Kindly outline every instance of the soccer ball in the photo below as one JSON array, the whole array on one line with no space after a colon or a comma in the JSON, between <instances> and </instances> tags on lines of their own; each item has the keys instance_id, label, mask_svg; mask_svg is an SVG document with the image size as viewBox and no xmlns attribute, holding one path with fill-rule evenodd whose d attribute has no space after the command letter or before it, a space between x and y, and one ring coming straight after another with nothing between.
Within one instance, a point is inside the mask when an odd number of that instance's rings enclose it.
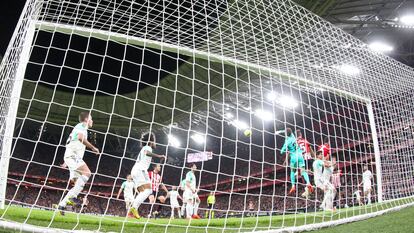
<instances>
[{"instance_id":1,"label":"soccer ball","mask_svg":"<svg viewBox=\"0 0 414 233\"><path fill-rule=\"evenodd\" d=\"M161 203L165 203L166 198L164 197L166 196L159 196L158 199Z\"/></svg>"},{"instance_id":2,"label":"soccer ball","mask_svg":"<svg viewBox=\"0 0 414 233\"><path fill-rule=\"evenodd\" d=\"M251 130L247 129L244 131L244 135L247 137L251 136L252 132Z\"/></svg>"}]
</instances>

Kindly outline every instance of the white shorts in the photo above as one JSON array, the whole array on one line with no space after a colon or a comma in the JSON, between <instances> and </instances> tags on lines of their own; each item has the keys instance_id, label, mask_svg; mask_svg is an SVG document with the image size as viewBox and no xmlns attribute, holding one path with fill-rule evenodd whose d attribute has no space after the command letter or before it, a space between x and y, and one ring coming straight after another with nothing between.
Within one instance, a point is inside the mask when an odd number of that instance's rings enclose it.
<instances>
[{"instance_id":1,"label":"white shorts","mask_svg":"<svg viewBox=\"0 0 414 233\"><path fill-rule=\"evenodd\" d=\"M66 145L66 149L65 151L64 158L83 158L86 148L86 146L79 142L70 142L70 143Z\"/></svg>"},{"instance_id":2,"label":"white shorts","mask_svg":"<svg viewBox=\"0 0 414 233\"><path fill-rule=\"evenodd\" d=\"M321 188L325 191L329 190L333 190L335 189L331 182L329 181L324 179L323 182L322 187L324 188Z\"/></svg>"},{"instance_id":3,"label":"white shorts","mask_svg":"<svg viewBox=\"0 0 414 233\"><path fill-rule=\"evenodd\" d=\"M366 192L370 190L371 190L372 187L370 186L372 186L371 183L372 182L366 182L364 183L363 184L363 191Z\"/></svg>"},{"instance_id":4,"label":"white shorts","mask_svg":"<svg viewBox=\"0 0 414 233\"><path fill-rule=\"evenodd\" d=\"M322 189L323 190L325 186L324 185L324 180L322 179L316 179L315 182L316 187Z\"/></svg>"},{"instance_id":5,"label":"white shorts","mask_svg":"<svg viewBox=\"0 0 414 233\"><path fill-rule=\"evenodd\" d=\"M145 184L151 184L151 182L149 178L148 173L146 170L141 170L138 168L137 168L134 166L131 172L131 175L133 179L135 186L135 187L139 187Z\"/></svg>"},{"instance_id":6,"label":"white shorts","mask_svg":"<svg viewBox=\"0 0 414 233\"><path fill-rule=\"evenodd\" d=\"M192 200L194 199L194 195L192 191L188 189L186 189L183 194L183 198L185 201L186 202L189 200L193 201Z\"/></svg>"},{"instance_id":7,"label":"white shorts","mask_svg":"<svg viewBox=\"0 0 414 233\"><path fill-rule=\"evenodd\" d=\"M132 203L134 201L134 197L132 196L124 196L124 201L130 203Z\"/></svg>"},{"instance_id":8,"label":"white shorts","mask_svg":"<svg viewBox=\"0 0 414 233\"><path fill-rule=\"evenodd\" d=\"M81 175L77 170L80 166L84 165L86 163L83 161L83 157L85 152L85 148L86 148L82 143L78 142L72 142L67 145L66 144L66 148L64 156L64 161L68 168L70 172L70 179L77 178Z\"/></svg>"},{"instance_id":9,"label":"white shorts","mask_svg":"<svg viewBox=\"0 0 414 233\"><path fill-rule=\"evenodd\" d=\"M179 201L173 200L175 201L170 201L170 204L171 208L179 208L180 206L178 202Z\"/></svg>"}]
</instances>

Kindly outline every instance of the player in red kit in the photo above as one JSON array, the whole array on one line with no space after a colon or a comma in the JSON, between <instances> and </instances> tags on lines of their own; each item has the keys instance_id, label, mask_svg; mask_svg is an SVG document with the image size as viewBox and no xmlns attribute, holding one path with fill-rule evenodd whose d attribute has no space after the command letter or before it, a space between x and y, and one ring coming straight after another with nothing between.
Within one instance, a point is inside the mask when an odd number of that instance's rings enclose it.
<instances>
[{"instance_id":1,"label":"player in red kit","mask_svg":"<svg viewBox=\"0 0 414 233\"><path fill-rule=\"evenodd\" d=\"M325 138L324 139L324 143L322 145L318 146L318 151L319 151L323 152L323 156L324 160L329 161L330 161L331 149L329 142L329 138L327 137Z\"/></svg>"},{"instance_id":2,"label":"player in red kit","mask_svg":"<svg viewBox=\"0 0 414 233\"><path fill-rule=\"evenodd\" d=\"M303 139L302 132L299 130L297 130L296 133L297 139L297 143L303 153L302 154L306 164L306 168L308 171L310 167L311 168L313 160L313 159L315 156L315 154L311 147L310 143L304 138Z\"/></svg>"},{"instance_id":3,"label":"player in red kit","mask_svg":"<svg viewBox=\"0 0 414 233\"><path fill-rule=\"evenodd\" d=\"M152 204L153 205L152 210L152 214L151 213L147 216L150 217L153 215L156 219L157 218L160 212L161 205L156 203L159 202L164 205L165 200L165 196L161 195L160 192L159 188L161 187L161 188L167 195L168 191L165 186L162 182L162 178L160 174L161 172L161 165L159 164L154 164L153 166L153 170L148 172L148 176L151 181L152 194L149 197L150 204Z\"/></svg>"}]
</instances>

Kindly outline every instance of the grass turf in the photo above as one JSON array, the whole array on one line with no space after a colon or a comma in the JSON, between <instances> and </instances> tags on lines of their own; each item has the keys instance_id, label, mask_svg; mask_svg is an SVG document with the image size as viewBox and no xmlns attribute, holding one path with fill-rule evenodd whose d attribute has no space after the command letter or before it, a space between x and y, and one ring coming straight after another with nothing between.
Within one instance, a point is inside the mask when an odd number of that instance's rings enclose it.
<instances>
[{"instance_id":1,"label":"grass turf","mask_svg":"<svg viewBox=\"0 0 414 233\"><path fill-rule=\"evenodd\" d=\"M330 228L327 228L316 231L319 233L348 233L352 232L369 233L413 233L414 229L411 223L414 223L414 207L410 207L404 209L400 211L392 212L384 215L369 219L357 222L342 225Z\"/></svg>"},{"instance_id":2,"label":"grass turf","mask_svg":"<svg viewBox=\"0 0 414 233\"><path fill-rule=\"evenodd\" d=\"M189 221L180 219L171 220L169 219L142 219L138 220L121 217L92 215L83 214L67 213L64 217L53 211L33 209L14 206L10 206L4 210L0 210L0 215L2 219L26 223L39 226L46 226L64 229L87 230L98 230L104 232L112 231L115 232L165 232L185 232L188 228L188 232L195 233L201 232L205 233L226 232L239 232L259 230L278 229L283 227L296 226L307 224L340 219L353 216L377 211L389 208L400 204L413 202L414 198L408 198L390 202L385 202L381 204L375 204L367 206L342 209L335 212L317 212L302 214L293 214L287 215L240 218L215 219L211 220L206 219ZM336 228L345 227L352 224L347 224ZM405 231L395 231L399 233ZM355 232L348 229L347 231ZM371 227L368 224L367 228ZM363 230L358 232L364 232Z\"/></svg>"}]
</instances>

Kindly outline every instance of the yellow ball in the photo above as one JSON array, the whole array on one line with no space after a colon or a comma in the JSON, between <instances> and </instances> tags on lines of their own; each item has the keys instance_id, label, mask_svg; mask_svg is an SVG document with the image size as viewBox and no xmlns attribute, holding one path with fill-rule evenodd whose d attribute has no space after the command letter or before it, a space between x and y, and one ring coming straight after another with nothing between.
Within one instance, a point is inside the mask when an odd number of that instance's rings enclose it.
<instances>
[{"instance_id":1,"label":"yellow ball","mask_svg":"<svg viewBox=\"0 0 414 233\"><path fill-rule=\"evenodd\" d=\"M250 137L252 133L252 131L248 129L244 131L244 135L247 137Z\"/></svg>"}]
</instances>

